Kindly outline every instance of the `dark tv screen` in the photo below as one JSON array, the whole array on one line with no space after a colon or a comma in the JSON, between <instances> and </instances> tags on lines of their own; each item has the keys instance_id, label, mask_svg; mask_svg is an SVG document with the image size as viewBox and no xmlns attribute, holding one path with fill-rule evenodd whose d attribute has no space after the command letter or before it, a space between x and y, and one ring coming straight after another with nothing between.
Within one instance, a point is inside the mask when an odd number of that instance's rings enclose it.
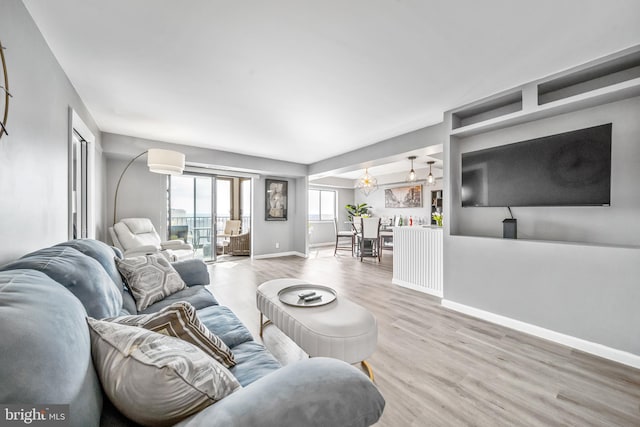
<instances>
[{"instance_id":1,"label":"dark tv screen","mask_svg":"<svg viewBox=\"0 0 640 427\"><path fill-rule=\"evenodd\" d=\"M462 207L547 206L589 206L610 205L611 160L611 145L612 123L573 131L462 154Z\"/></svg>"}]
</instances>

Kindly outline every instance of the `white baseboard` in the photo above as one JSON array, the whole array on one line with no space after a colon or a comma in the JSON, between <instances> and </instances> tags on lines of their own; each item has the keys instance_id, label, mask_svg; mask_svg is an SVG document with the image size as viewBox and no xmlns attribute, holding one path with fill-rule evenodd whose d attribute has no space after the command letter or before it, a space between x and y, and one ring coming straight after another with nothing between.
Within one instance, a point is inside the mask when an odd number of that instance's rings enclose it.
<instances>
[{"instance_id":1,"label":"white baseboard","mask_svg":"<svg viewBox=\"0 0 640 427\"><path fill-rule=\"evenodd\" d=\"M418 286L412 283L404 281L399 279L393 278L391 283L404 287L421 292L441 298L443 297L442 292Z\"/></svg>"},{"instance_id":2,"label":"white baseboard","mask_svg":"<svg viewBox=\"0 0 640 427\"><path fill-rule=\"evenodd\" d=\"M635 368L640 369L640 356L634 354L582 339L564 334L551 330L514 319L448 300L442 298L441 305L444 307L456 311L519 331L570 347Z\"/></svg>"},{"instance_id":3,"label":"white baseboard","mask_svg":"<svg viewBox=\"0 0 640 427\"><path fill-rule=\"evenodd\" d=\"M307 257L307 255L300 252L294 251L286 251L288 252L283 252L267 254L257 255L254 256L253 259L263 259L280 257L291 256L297 256L305 258Z\"/></svg>"},{"instance_id":4,"label":"white baseboard","mask_svg":"<svg viewBox=\"0 0 640 427\"><path fill-rule=\"evenodd\" d=\"M335 244L335 242L331 241L333 242L329 242L319 243L309 244L309 248L321 247L328 246L334 246Z\"/></svg>"}]
</instances>

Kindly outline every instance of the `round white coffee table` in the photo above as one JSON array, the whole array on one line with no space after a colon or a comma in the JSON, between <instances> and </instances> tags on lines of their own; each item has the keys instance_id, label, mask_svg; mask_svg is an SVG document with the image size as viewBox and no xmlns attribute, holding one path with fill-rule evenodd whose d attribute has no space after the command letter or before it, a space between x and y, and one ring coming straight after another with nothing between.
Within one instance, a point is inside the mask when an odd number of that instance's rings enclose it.
<instances>
[{"instance_id":1,"label":"round white coffee table","mask_svg":"<svg viewBox=\"0 0 640 427\"><path fill-rule=\"evenodd\" d=\"M374 352L377 342L377 326L376 319L368 310L340 295L332 302L325 305L310 307L299 307L281 303L278 294L284 288L295 285L307 284L310 282L297 279L277 279L265 282L257 288L257 306L260 312L260 336L262 336L264 326L272 323L304 350L311 357L329 357L339 359L351 364L361 363L371 379L374 378L372 369L366 360ZM264 321L265 315L268 320Z\"/></svg>"}]
</instances>

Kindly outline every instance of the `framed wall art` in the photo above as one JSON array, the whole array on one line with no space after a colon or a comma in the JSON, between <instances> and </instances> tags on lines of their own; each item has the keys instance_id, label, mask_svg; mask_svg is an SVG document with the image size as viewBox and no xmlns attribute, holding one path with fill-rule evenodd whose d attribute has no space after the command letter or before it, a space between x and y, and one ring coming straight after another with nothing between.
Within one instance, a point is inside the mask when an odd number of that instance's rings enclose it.
<instances>
[{"instance_id":1,"label":"framed wall art","mask_svg":"<svg viewBox=\"0 0 640 427\"><path fill-rule=\"evenodd\" d=\"M417 208L423 206L422 197L422 185L418 185L414 186L407 186L385 189L385 208Z\"/></svg>"},{"instance_id":2,"label":"framed wall art","mask_svg":"<svg viewBox=\"0 0 640 427\"><path fill-rule=\"evenodd\" d=\"M270 221L287 221L288 193L288 182L284 180L266 179L265 182L265 199L266 203L265 210L265 220Z\"/></svg>"}]
</instances>

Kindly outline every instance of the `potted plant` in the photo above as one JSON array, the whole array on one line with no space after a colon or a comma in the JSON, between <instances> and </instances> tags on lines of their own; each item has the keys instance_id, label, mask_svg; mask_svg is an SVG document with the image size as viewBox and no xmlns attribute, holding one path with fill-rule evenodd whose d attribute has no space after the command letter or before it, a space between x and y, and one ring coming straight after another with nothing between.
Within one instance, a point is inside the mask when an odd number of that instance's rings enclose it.
<instances>
[{"instance_id":1,"label":"potted plant","mask_svg":"<svg viewBox=\"0 0 640 427\"><path fill-rule=\"evenodd\" d=\"M443 223L443 214L439 212L434 212L433 214L432 212L432 217L436 222L437 226L438 226L442 227Z\"/></svg>"},{"instance_id":2,"label":"potted plant","mask_svg":"<svg viewBox=\"0 0 640 427\"><path fill-rule=\"evenodd\" d=\"M371 207L366 203L362 203L357 205L347 204L345 208L349 214L349 218L348 216L349 221L352 221L354 216L364 216L364 217L368 216L368 212Z\"/></svg>"}]
</instances>

